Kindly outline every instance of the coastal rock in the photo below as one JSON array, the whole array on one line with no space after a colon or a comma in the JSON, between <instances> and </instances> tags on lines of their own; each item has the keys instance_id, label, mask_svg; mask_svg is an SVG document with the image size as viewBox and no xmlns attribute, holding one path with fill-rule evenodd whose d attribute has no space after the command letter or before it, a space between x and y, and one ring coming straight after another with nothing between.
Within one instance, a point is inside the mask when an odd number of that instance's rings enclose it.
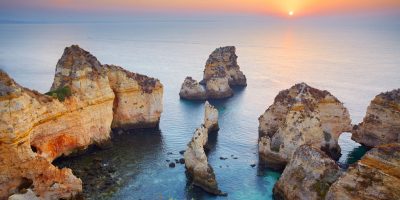
<instances>
[{"instance_id":1,"label":"coastal rock","mask_svg":"<svg viewBox=\"0 0 400 200\"><path fill-rule=\"evenodd\" d=\"M297 149L293 155L293 157L287 165L278 181L275 185L273 191L274 199L278 200L305 199L303 200L324 199L331 185L341 175L338 165L329 157L325 153L318 149L307 145L302 145Z\"/></svg>"},{"instance_id":2,"label":"coastal rock","mask_svg":"<svg viewBox=\"0 0 400 200\"><path fill-rule=\"evenodd\" d=\"M0 199L4 199L13 194L19 193L21 189L27 189L32 188L33 192L42 198L47 199L69 198L77 194L82 191L82 184L80 179L75 177L70 169L59 169L51 164L51 160L55 154L59 154L59 151L47 152L42 156L32 151L31 145L32 139L37 132L37 129L51 130L53 127L42 128L44 123L50 121L58 120L58 116L67 112L60 102L52 98L38 93L22 87L9 77L4 71L0 70L0 156ZM63 146L71 144L70 141L61 139L59 145L60 149L70 149ZM62 134L58 134L62 138Z\"/></svg>"},{"instance_id":3,"label":"coastal rock","mask_svg":"<svg viewBox=\"0 0 400 200\"><path fill-rule=\"evenodd\" d=\"M192 180L194 185L198 186L208 192L215 195L227 195L218 189L218 185L215 176L214 171L211 165L209 165L206 154L203 147L207 144L208 138L209 128L214 128L219 126L217 121L218 115L218 111L206 102L205 113L205 123L200 128L196 129L191 140L188 145L187 149L184 153L185 166L189 175Z\"/></svg>"},{"instance_id":4,"label":"coastal rock","mask_svg":"<svg viewBox=\"0 0 400 200\"><path fill-rule=\"evenodd\" d=\"M237 85L238 86L246 86L247 84L246 78L242 71L240 71L240 68L237 62L236 48L233 46L227 46L225 47L221 47L214 50L210 55L206 63L203 77L203 81L206 82L210 79L214 77L228 77L229 85L233 86Z\"/></svg>"},{"instance_id":5,"label":"coastal rock","mask_svg":"<svg viewBox=\"0 0 400 200\"><path fill-rule=\"evenodd\" d=\"M237 63L237 57L234 46L227 46L218 48L212 52L207 61L205 67L203 76L203 80L199 83L190 77L186 77L182 85L180 93L180 97L191 100L220 99L227 98L233 96L232 86L246 86L247 84L246 78L242 71ZM205 89L201 84L205 85Z\"/></svg>"},{"instance_id":6,"label":"coastal rock","mask_svg":"<svg viewBox=\"0 0 400 200\"><path fill-rule=\"evenodd\" d=\"M181 87L180 92L179 94L181 98L192 100L206 100L207 98L206 90L205 90L204 86L200 85L196 80L192 79L192 77L186 77Z\"/></svg>"},{"instance_id":7,"label":"coastal rock","mask_svg":"<svg viewBox=\"0 0 400 200\"><path fill-rule=\"evenodd\" d=\"M339 100L327 91L322 91L311 87L304 83L299 83L288 89L280 92L276 97L273 104L259 118L259 151L261 163L277 170L282 170L289 161L298 147L304 144L308 144L325 151L331 158L338 159L340 156L340 148L338 144L339 135L343 132L351 131L351 122L348 111Z\"/></svg>"},{"instance_id":8,"label":"coastal rock","mask_svg":"<svg viewBox=\"0 0 400 200\"><path fill-rule=\"evenodd\" d=\"M400 143L394 143L392 144L387 144L376 147L365 154L362 159L350 167L347 172L342 175L330 188L326 197L327 200L369 200L378 199L387 200L400 199Z\"/></svg>"},{"instance_id":9,"label":"coastal rock","mask_svg":"<svg viewBox=\"0 0 400 200\"><path fill-rule=\"evenodd\" d=\"M205 109L204 124L208 131L209 132L217 131L219 130L218 119L218 110L207 101L206 101L205 105Z\"/></svg>"},{"instance_id":10,"label":"coastal rock","mask_svg":"<svg viewBox=\"0 0 400 200\"><path fill-rule=\"evenodd\" d=\"M396 89L389 92L382 93L378 95L373 99L368 107L367 111L362 123L357 126L355 126L352 132L352 139L360 143L370 147L374 147L380 145L389 143L400 142L400 89Z\"/></svg>"},{"instance_id":11,"label":"coastal rock","mask_svg":"<svg viewBox=\"0 0 400 200\"><path fill-rule=\"evenodd\" d=\"M21 87L4 72L0 70L0 190L0 200L18 192L18 188L25 182L31 182L32 191L41 198L48 199L70 198L82 191L82 181L75 177L70 169L59 169L50 163L56 158L84 149L93 144L102 145L110 139L111 126L116 127L153 127L157 125L162 111L162 86L158 80L141 75L128 72L118 67L108 65L104 66L92 55L78 46L74 45L65 49L63 55L57 64L54 80L51 90L47 95ZM131 106L122 105L122 101Z\"/></svg>"},{"instance_id":12,"label":"coastal rock","mask_svg":"<svg viewBox=\"0 0 400 200\"><path fill-rule=\"evenodd\" d=\"M126 129L139 128L151 128L158 127L162 111L163 111L162 99L163 95L163 86L158 79L135 73L130 72L118 66L110 65L103 65L106 69L110 85L115 95L113 111L114 111L112 124L112 128L122 128Z\"/></svg>"}]
</instances>

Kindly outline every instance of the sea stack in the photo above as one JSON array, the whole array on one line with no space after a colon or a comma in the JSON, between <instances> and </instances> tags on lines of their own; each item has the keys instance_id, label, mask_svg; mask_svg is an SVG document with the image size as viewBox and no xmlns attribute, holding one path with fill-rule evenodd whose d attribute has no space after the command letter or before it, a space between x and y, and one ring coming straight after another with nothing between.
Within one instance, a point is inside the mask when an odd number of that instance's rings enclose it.
<instances>
[{"instance_id":1,"label":"sea stack","mask_svg":"<svg viewBox=\"0 0 400 200\"><path fill-rule=\"evenodd\" d=\"M211 130L218 128L218 111L206 101L205 110L205 115L204 124L202 124L200 128L196 129L190 142L184 154L185 164L188 174L192 180L193 184L214 195L226 195L226 193L221 192L218 187L213 168L208 162L204 147L207 143L208 139L208 135Z\"/></svg>"},{"instance_id":2,"label":"sea stack","mask_svg":"<svg viewBox=\"0 0 400 200\"><path fill-rule=\"evenodd\" d=\"M82 184L80 179L75 177L70 169L59 169L50 163L56 158L84 149L93 144L100 145L109 140L111 128L157 127L162 110L162 85L158 80L141 75L132 73L115 66L103 65L92 55L78 46L74 45L65 49L63 54L57 65L53 84L50 92L43 94L20 86L4 72L0 70L0 134L0 199L19 193L20 188L29 189L40 198L47 199L68 199L82 191Z\"/></svg>"},{"instance_id":3,"label":"sea stack","mask_svg":"<svg viewBox=\"0 0 400 200\"><path fill-rule=\"evenodd\" d=\"M343 105L339 100L328 92L311 87L304 83L300 83L295 85L289 89L281 91L276 97L273 104L259 118L259 147L260 163L281 171L290 160L294 152L303 144L307 144L322 150L334 159L340 158L340 148L338 144L339 135L343 132L351 131L351 122L348 110Z\"/></svg>"},{"instance_id":4,"label":"sea stack","mask_svg":"<svg viewBox=\"0 0 400 200\"><path fill-rule=\"evenodd\" d=\"M234 46L227 46L218 48L212 52L207 61L204 70L203 79L200 83L204 85L199 85L198 82L190 77L187 77L181 87L180 97L184 99L194 100L215 99L220 99L230 97L234 94L233 93L232 86L247 86L247 81L245 76L237 63L237 56L235 52L236 50Z\"/></svg>"},{"instance_id":5,"label":"sea stack","mask_svg":"<svg viewBox=\"0 0 400 200\"><path fill-rule=\"evenodd\" d=\"M400 89L396 89L389 92L385 92L378 95L373 99L367 109L366 115L363 120L363 122L358 125L354 126L352 139L362 144L370 147L374 147L379 145L397 142L400 142Z\"/></svg>"},{"instance_id":6,"label":"sea stack","mask_svg":"<svg viewBox=\"0 0 400 200\"><path fill-rule=\"evenodd\" d=\"M325 200L337 200L368 199L378 199L387 200L400 199L400 144L398 143L381 145L368 151L362 158L362 159L350 167L330 188L326 196Z\"/></svg>"}]
</instances>

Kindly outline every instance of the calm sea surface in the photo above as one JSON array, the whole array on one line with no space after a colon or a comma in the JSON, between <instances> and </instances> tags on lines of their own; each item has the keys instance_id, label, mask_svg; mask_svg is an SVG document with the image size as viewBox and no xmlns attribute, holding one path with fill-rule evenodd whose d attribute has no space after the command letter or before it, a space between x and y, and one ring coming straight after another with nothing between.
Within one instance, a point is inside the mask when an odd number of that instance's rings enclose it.
<instances>
[{"instance_id":1,"label":"calm sea surface","mask_svg":"<svg viewBox=\"0 0 400 200\"><path fill-rule=\"evenodd\" d=\"M161 118L160 131L135 131L128 134L116 135L113 139L114 145L111 149L91 151L83 155L60 161L59 166L68 166L78 171L89 170L94 159L101 159L102 166L113 166L116 170L111 176L118 182L97 188L97 184L92 184L91 194L85 194L94 199L192 199L271 199L273 186L280 174L272 171L249 166L257 163L258 118L273 101L278 92L300 82L305 82L312 86L329 91L345 104L349 110L354 124L360 122L371 99L378 93L400 87L400 27L379 24L375 26L339 25L303 25L293 22L272 23L259 21L239 22L209 21L139 21L130 23L32 24L0 24L0 67L9 73L21 85L43 92L48 91L52 82L56 64L66 46L77 44L89 51L105 64L117 64L129 70L159 78L165 87L164 100L164 111ZM187 75L201 80L204 66L209 54L216 48L224 45L233 45L237 47L238 62L248 79L248 86L243 89L237 89L233 98L219 101L211 101L220 111L220 130L218 134L210 136L211 149L208 155L209 162L214 168L221 190L228 193L228 197L213 197L190 185L187 180L184 165L177 164L176 168L169 168L167 160L181 159L179 151L185 149L195 129L203 122L203 103L180 100L178 94L182 82ZM340 161L344 163L353 163L365 150L350 139L351 135L347 133L341 136L340 141L343 155ZM101 179L103 174L95 174L91 179ZM219 157L229 157L221 161Z\"/></svg>"}]
</instances>

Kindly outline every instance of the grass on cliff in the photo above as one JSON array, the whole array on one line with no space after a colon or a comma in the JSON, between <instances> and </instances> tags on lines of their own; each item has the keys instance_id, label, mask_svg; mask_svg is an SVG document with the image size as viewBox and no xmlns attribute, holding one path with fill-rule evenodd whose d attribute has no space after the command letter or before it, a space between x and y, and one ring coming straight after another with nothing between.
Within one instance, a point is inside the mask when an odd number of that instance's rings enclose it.
<instances>
[{"instance_id":1,"label":"grass on cliff","mask_svg":"<svg viewBox=\"0 0 400 200\"><path fill-rule=\"evenodd\" d=\"M59 101L63 102L65 99L66 98L71 96L72 95L71 90L68 86L64 86L66 87L59 88L55 90L51 91L50 91L46 93L45 94L53 97L58 99Z\"/></svg>"}]
</instances>

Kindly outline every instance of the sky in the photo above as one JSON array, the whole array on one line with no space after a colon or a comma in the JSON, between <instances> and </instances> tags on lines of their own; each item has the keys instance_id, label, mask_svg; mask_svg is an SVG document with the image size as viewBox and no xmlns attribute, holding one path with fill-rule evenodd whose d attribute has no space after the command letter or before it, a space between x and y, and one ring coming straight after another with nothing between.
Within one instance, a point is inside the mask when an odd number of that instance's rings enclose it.
<instances>
[{"instance_id":1,"label":"sky","mask_svg":"<svg viewBox=\"0 0 400 200\"><path fill-rule=\"evenodd\" d=\"M282 17L287 17L290 10L295 14L291 17L298 17L351 14L374 14L378 13L385 14L400 14L400 0L0 0L0 19L24 19L69 16L98 16L106 14L111 15L158 15L165 14L198 15L217 14L250 15L248 14Z\"/></svg>"}]
</instances>

